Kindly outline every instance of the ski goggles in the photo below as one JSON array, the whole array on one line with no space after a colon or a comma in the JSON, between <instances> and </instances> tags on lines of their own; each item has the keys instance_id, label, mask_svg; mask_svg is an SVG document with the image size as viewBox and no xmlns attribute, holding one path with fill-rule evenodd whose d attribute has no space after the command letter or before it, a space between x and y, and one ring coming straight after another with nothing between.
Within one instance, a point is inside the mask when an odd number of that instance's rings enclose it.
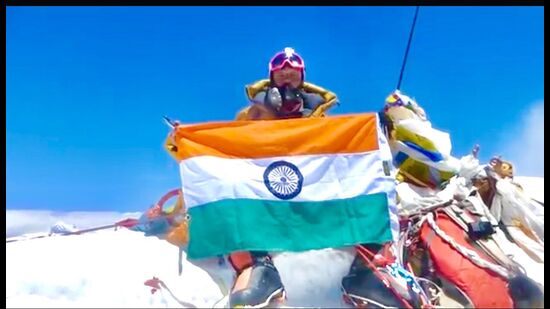
<instances>
[{"instance_id":1,"label":"ski goggles","mask_svg":"<svg viewBox=\"0 0 550 309\"><path fill-rule=\"evenodd\" d=\"M293 68L304 69L305 65L303 60L298 54L294 53L290 55L284 52L280 52L273 57L269 63L269 67L270 71L274 71L282 69L286 64L290 65Z\"/></svg>"}]
</instances>

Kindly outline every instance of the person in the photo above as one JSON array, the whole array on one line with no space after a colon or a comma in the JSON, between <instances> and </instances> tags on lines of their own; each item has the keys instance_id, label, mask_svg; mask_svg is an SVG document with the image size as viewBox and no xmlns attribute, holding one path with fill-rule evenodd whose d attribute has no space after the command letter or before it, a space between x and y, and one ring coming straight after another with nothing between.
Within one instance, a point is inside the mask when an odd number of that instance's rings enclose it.
<instances>
[{"instance_id":1,"label":"person","mask_svg":"<svg viewBox=\"0 0 550 309\"><path fill-rule=\"evenodd\" d=\"M260 80L245 86L246 95L251 104L238 112L235 120L270 120L309 117L322 117L326 115L327 110L338 103L336 94L321 87L305 81L305 75L306 69L304 60L293 48L287 47L282 51L275 54L269 62L269 78ZM229 255L228 259L236 272L237 276L230 294L229 301L230 307L250 306L259 307L267 306L273 301L283 300L285 296L285 290L279 274L269 253L262 251L254 251L252 252L235 252Z\"/></svg>"},{"instance_id":2,"label":"person","mask_svg":"<svg viewBox=\"0 0 550 309\"><path fill-rule=\"evenodd\" d=\"M338 103L337 94L304 80L306 69L304 60L294 49L287 47L282 51L275 54L269 62L269 78L260 80L245 87L247 97L251 104L237 112L236 120L268 120L311 117L324 117L329 109ZM273 302L285 300L285 289L278 271L269 252L261 251L250 252L234 252L229 255L228 260L233 267L237 275L229 296L229 307L264 307ZM345 294L352 304L358 304L357 300L367 296L371 298L369 290L373 283L373 273L357 253L348 273L342 280L342 288ZM372 252L377 253L386 248L378 244L361 244ZM376 293L382 297L388 296L384 288L376 287Z\"/></svg>"},{"instance_id":3,"label":"person","mask_svg":"<svg viewBox=\"0 0 550 309\"><path fill-rule=\"evenodd\" d=\"M246 94L248 99L252 104L239 111L235 120L268 120L307 117L323 117L328 109L339 103L335 93L313 84L305 81L305 73L306 71L304 59L292 48L288 47L282 51L275 54L269 62L269 78L259 80L252 84L245 86Z\"/></svg>"}]
</instances>

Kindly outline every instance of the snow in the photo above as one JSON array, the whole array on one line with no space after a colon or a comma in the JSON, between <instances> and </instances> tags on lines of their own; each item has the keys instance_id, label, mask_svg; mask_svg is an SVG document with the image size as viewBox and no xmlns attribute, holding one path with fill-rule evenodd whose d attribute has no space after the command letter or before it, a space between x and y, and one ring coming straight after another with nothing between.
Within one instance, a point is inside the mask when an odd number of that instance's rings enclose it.
<instances>
[{"instance_id":1,"label":"snow","mask_svg":"<svg viewBox=\"0 0 550 309\"><path fill-rule=\"evenodd\" d=\"M123 308L136 307L142 308L163 307L179 308L183 306L163 288L152 295L151 288L144 285L144 281L157 277L162 280L179 300L202 308L224 306L223 296L231 286L234 274L228 263L219 266L217 259L191 262L187 261L184 254L182 275L178 275L178 248L165 241L122 228L117 230L110 229L78 235L64 236L59 235L47 236L53 224L60 221L76 226L80 229L110 224L128 217L138 218L140 213L95 212L61 213L45 211L21 211L7 210L6 237L18 236L22 239L29 236L43 235L47 237L6 243L6 306L10 308L72 308L95 307ZM328 249L296 253L285 253L274 256L274 261L280 273L287 292L286 306L303 307L350 307L342 301L340 286L341 278L347 273L353 257L351 250L339 250ZM543 202L543 178L515 177L530 196ZM515 258L528 269L528 273L540 273L540 277L534 280L544 283L543 264L525 265L521 254Z\"/></svg>"},{"instance_id":2,"label":"snow","mask_svg":"<svg viewBox=\"0 0 550 309\"><path fill-rule=\"evenodd\" d=\"M50 229L50 233L55 234L64 234L66 233L78 231L78 230L75 225L71 225L62 221L59 221L53 225Z\"/></svg>"},{"instance_id":3,"label":"snow","mask_svg":"<svg viewBox=\"0 0 550 309\"><path fill-rule=\"evenodd\" d=\"M535 177L515 176L514 181L520 184L523 188L525 194L537 201L544 203L544 178L540 177Z\"/></svg>"},{"instance_id":4,"label":"snow","mask_svg":"<svg viewBox=\"0 0 550 309\"><path fill-rule=\"evenodd\" d=\"M143 282L154 277L162 279L178 299L202 307L213 307L224 295L206 271L184 259L182 275L178 276L178 248L154 237L146 237L141 233L124 229L108 230L73 236L58 236L7 243L6 307L112 307L138 307L142 308L161 307L182 307L168 292L161 290L153 294ZM284 253L275 257L274 261L280 272L287 291L287 306L312 306L347 307L341 300L340 285L341 278L347 273L352 260L352 253L344 251L328 249L301 253ZM217 260L200 261L201 266L211 270L223 281L222 287L229 289L233 274L227 263L219 267Z\"/></svg>"}]
</instances>

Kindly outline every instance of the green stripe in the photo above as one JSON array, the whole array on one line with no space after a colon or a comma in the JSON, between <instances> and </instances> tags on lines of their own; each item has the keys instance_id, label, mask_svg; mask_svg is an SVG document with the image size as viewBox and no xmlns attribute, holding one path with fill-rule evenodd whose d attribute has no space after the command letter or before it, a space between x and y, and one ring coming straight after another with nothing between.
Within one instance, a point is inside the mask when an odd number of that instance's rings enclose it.
<instances>
[{"instance_id":1,"label":"green stripe","mask_svg":"<svg viewBox=\"0 0 550 309\"><path fill-rule=\"evenodd\" d=\"M237 251L300 251L333 247L340 247L363 243L381 243L392 240L387 197L386 193L379 193L351 198L318 202L302 202L243 199L223 200L191 208L189 212L190 218L190 241L187 254L189 258L201 258L222 255Z\"/></svg>"}]
</instances>

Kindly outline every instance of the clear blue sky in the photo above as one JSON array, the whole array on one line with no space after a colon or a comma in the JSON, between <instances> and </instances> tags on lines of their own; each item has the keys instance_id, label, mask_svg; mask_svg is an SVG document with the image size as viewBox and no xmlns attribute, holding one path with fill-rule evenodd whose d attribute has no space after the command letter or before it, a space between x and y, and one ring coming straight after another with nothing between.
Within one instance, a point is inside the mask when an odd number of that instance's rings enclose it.
<instances>
[{"instance_id":1,"label":"clear blue sky","mask_svg":"<svg viewBox=\"0 0 550 309\"><path fill-rule=\"evenodd\" d=\"M243 85L267 76L267 63L272 54L286 46L293 46L306 60L308 80L335 91L340 97L341 105L333 114L378 111L386 96L395 88L415 7L7 7L6 87L7 209L100 210L132 211L145 209L165 192L180 185L178 165L161 147L168 131L160 116L166 115L186 122L198 122L232 119L238 109L246 105ZM461 156L469 152L473 144L480 142L482 159L486 160L499 151L499 140L512 123L518 123L533 101L544 100L543 79L543 31L544 7L421 7L402 87L403 92L415 97L424 108L435 127L451 133L454 155Z\"/></svg>"}]
</instances>

